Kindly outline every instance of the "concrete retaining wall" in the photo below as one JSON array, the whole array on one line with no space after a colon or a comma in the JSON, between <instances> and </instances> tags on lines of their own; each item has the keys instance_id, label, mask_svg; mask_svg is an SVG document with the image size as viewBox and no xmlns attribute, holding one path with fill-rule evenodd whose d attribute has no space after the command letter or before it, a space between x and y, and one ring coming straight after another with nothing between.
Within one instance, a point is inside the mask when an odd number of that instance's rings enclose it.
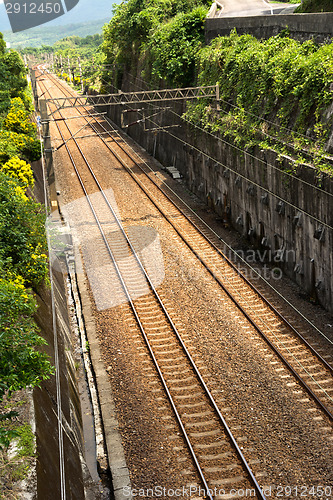
<instances>
[{"instance_id":1,"label":"concrete retaining wall","mask_svg":"<svg viewBox=\"0 0 333 500\"><path fill-rule=\"evenodd\" d=\"M207 18L205 22L205 35L206 43L210 43L212 39L218 36L224 36L229 35L232 30L236 29L238 34L248 33L258 38L268 38L276 35L285 29L289 30L290 37L300 41L304 41L313 38L316 42L321 43L329 41L333 38L333 13L318 13L314 14L291 14L271 15L247 17L223 18Z\"/></svg>"},{"instance_id":2,"label":"concrete retaining wall","mask_svg":"<svg viewBox=\"0 0 333 500\"><path fill-rule=\"evenodd\" d=\"M320 224L319 220L333 227L333 179L322 173L318 178L318 171L306 165L298 167L295 176L291 177L286 174L293 166L290 160L286 157L279 160L274 152L263 152L257 150L245 153L185 123L167 110L154 118L155 122L165 126L174 125L165 132L144 130L142 123L131 126L127 133L165 166L174 166L181 172L189 189L212 206L222 217L248 240L249 247L253 245L274 264L294 280L311 296L316 299L328 310L333 311L333 258L332 254L333 242L332 230ZM120 125L121 106L109 107L108 114L113 121ZM170 104L179 115L185 110L180 103ZM135 113L128 118L129 122L134 122ZM146 116L152 115L152 111L146 110ZM146 128L153 126L147 122ZM136 118L142 118L138 112Z\"/></svg>"},{"instance_id":3,"label":"concrete retaining wall","mask_svg":"<svg viewBox=\"0 0 333 500\"><path fill-rule=\"evenodd\" d=\"M65 284L60 260L57 269L53 271L53 286L56 316L56 327L59 347L58 351L59 357L62 414L64 427L63 438L64 452L66 459L65 467L66 471L66 498L76 500L85 498L84 489L84 480L82 472L81 458L84 454L81 410L79 393L76 381L75 361L72 355L72 335L67 305ZM53 375L49 380L43 381L40 389L34 389L37 452L38 456L37 467L37 496L46 500L54 500L62 498L60 487L59 450L57 410L57 390L55 377ZM54 365L55 358L51 289L45 285L39 292L37 299L39 308L36 314L36 321L41 330L41 334L48 344L45 348ZM36 183L35 195L43 202L43 184L41 166L40 161L33 164ZM51 191L55 190L51 184Z\"/></svg>"}]
</instances>

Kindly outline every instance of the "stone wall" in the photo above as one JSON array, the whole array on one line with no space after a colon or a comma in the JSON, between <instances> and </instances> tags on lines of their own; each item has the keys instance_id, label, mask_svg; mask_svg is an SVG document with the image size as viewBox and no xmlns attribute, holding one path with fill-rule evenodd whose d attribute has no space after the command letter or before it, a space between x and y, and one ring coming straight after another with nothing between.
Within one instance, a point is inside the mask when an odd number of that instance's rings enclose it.
<instances>
[{"instance_id":1,"label":"stone wall","mask_svg":"<svg viewBox=\"0 0 333 500\"><path fill-rule=\"evenodd\" d=\"M325 174L320 174L310 166L299 165L293 176L287 175L293 166L288 157L278 159L273 151L263 152L257 149L250 152L244 152L202 131L195 129L165 108L170 107L180 115L184 110L182 103L158 103L164 110L154 118L154 125L148 119L145 124L140 123L130 126L127 130L128 134L165 166L175 166L181 173L189 189L212 206L222 217L248 240L249 246L253 245L260 250L262 255L266 255L291 278L295 281L311 296L316 299L328 310L333 311L333 258L332 254L333 242L332 230L323 224L333 226L333 179ZM109 117L120 126L121 120L121 106L111 106L108 111ZM131 123L142 117L142 112L134 113L123 114L125 123ZM156 129L157 125L172 126L164 131L156 130L149 132L149 128ZM153 115L146 104L145 116Z\"/></svg>"},{"instance_id":2,"label":"stone wall","mask_svg":"<svg viewBox=\"0 0 333 500\"><path fill-rule=\"evenodd\" d=\"M238 34L248 33L258 38L268 38L276 35L285 29L289 29L289 36L299 41L304 41L312 38L319 43L330 41L333 37L333 13L316 13L314 14L291 14L269 15L248 17L222 18L207 18L205 22L205 35L206 43L210 43L212 39L218 36L225 36L230 34L231 30L236 29Z\"/></svg>"}]
</instances>

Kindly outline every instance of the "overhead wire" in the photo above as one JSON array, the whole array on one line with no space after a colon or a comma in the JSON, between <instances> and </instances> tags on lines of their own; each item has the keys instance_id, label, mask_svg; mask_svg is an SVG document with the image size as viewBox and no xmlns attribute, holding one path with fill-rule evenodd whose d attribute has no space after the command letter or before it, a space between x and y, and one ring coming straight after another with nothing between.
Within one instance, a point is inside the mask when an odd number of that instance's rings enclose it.
<instances>
[{"instance_id":1,"label":"overhead wire","mask_svg":"<svg viewBox=\"0 0 333 500\"><path fill-rule=\"evenodd\" d=\"M328 393L312 375L302 363L303 360L299 360L297 356L293 353L286 343L282 340L278 336L267 322L265 318L264 320L250 304L250 309L254 316L261 321L274 337L278 344L283 346L283 347L293 359L305 372L312 380L325 394L327 398L333 402L333 399ZM233 279L231 279L226 275L222 276L228 283L232 288L235 294L242 300L244 300L244 297L239 290L238 290L233 282ZM215 263L213 263L214 275L218 276L220 269ZM131 175L136 179L136 180L139 185L142 186L142 182L136 174L133 171ZM178 227L178 231L182 232L181 231L181 227L175 219L173 222L174 226ZM155 206L157 202L155 195L149 194L154 200ZM204 249L203 251L203 255L206 256ZM134 152L132 148L130 149Z\"/></svg>"},{"instance_id":2,"label":"overhead wire","mask_svg":"<svg viewBox=\"0 0 333 500\"><path fill-rule=\"evenodd\" d=\"M271 195L280 201L292 207L297 211L302 213L314 220L320 225L333 230L333 227L325 222L314 216L273 192L257 183L251 179L240 173L213 157L193 145L173 134L168 130L153 120L149 117L145 117L141 111L137 110L138 113L144 118L149 121L160 129L185 145L190 147L210 160L220 165L224 168L232 172L236 175L260 189ZM225 143L251 157L263 163L266 167L270 166L274 169L278 169L273 165L269 164L248 152L209 132L188 120L185 119L187 121L200 130ZM333 195L305 181L300 180L312 188L320 191L332 197ZM184 121L184 117L172 110L168 110L177 116ZM287 172L282 172L298 180L300 179Z\"/></svg>"},{"instance_id":3,"label":"overhead wire","mask_svg":"<svg viewBox=\"0 0 333 500\"><path fill-rule=\"evenodd\" d=\"M188 206L184 200L177 195L165 182L165 181L158 177L167 187L190 211L193 214L221 241L232 251L232 253L242 260L247 266L254 270L256 274L266 282L269 286L272 289L306 321L315 329L329 342L333 344L333 342L322 332L307 318L303 315L279 292L275 288L255 269L251 266L249 264L246 260L239 256L235 250L230 247L215 231ZM140 159L148 168L152 173L156 174L147 162L143 159L139 153L134 151L132 147L127 140L123 138L127 145ZM146 117L150 121L155 124L157 123L150 119L152 117ZM295 361L300 364L298 360ZM311 379L313 377L310 375Z\"/></svg>"},{"instance_id":4,"label":"overhead wire","mask_svg":"<svg viewBox=\"0 0 333 500\"><path fill-rule=\"evenodd\" d=\"M55 370L56 397L57 413L58 440L59 450L59 460L60 490L61 500L66 500L66 482L65 459L63 427L63 414L61 394L61 379L60 370L59 347L58 339L57 318L55 299L54 278L52 269L52 265L49 265L50 292L51 296L52 329L53 335L54 358ZM44 157L43 148L42 132L39 128L39 137L41 152L43 187L45 213L46 219L49 217L48 211L48 188L46 168ZM48 227L46 227L46 234L48 249L48 258L50 264L51 262L51 236Z\"/></svg>"},{"instance_id":5,"label":"overhead wire","mask_svg":"<svg viewBox=\"0 0 333 500\"><path fill-rule=\"evenodd\" d=\"M263 276L254 268L241 256L225 241L202 219L199 215L195 213L191 207L186 204L186 202L161 179L160 179L163 183L187 208L196 217L228 248L243 264L250 268L258 277L264 281L267 286L271 289L301 317L314 329L330 343L333 344L333 342L308 318L303 314L281 293ZM181 139L170 132L160 127L161 131L165 132L172 136L176 139L198 150L200 153L219 163L224 167L232 171L243 178L276 197L298 210L311 217L321 224L332 229L332 227L313 217L292 204L284 200L273 193L250 180L250 179L227 167L222 163L215 160L214 158L210 157L194 146ZM154 173L153 169L149 166L143 158L136 152L136 153L144 164ZM198 128L218 139L221 140L221 139L205 130L200 127L196 126ZM127 140L122 138L133 151L133 148L129 144ZM172 111L174 114L183 119L183 117L177 113ZM154 124L160 126L155 121L149 120ZM303 181L304 182L314 188L319 188ZM240 148L236 148L248 154L249 154ZM331 194L326 192L326 191L320 190L329 195ZM142 79L141 79L145 85L146 87L146 82ZM137 83L132 82L137 86ZM139 78L133 77L137 80ZM256 159L263 161L258 158Z\"/></svg>"},{"instance_id":6,"label":"overhead wire","mask_svg":"<svg viewBox=\"0 0 333 500\"><path fill-rule=\"evenodd\" d=\"M270 124L276 127L284 130L287 132L298 135L303 138L307 140L312 139L307 136L287 127L285 127L281 125L266 119L248 111L247 110L225 100L220 97L219 98L219 102L223 102L225 104L229 106L237 109L255 118ZM131 76L137 80L141 80L145 85L148 89L149 88L149 84L143 79L130 73L129 73Z\"/></svg>"},{"instance_id":7,"label":"overhead wire","mask_svg":"<svg viewBox=\"0 0 333 500\"><path fill-rule=\"evenodd\" d=\"M319 225L324 226L332 230L333 227L325 222L314 216L297 206L273 192L247 177L241 173L224 164L224 163L205 152L174 134L168 129L164 129L161 125L147 117L147 118L153 125L158 126L160 130L169 135L183 144L195 150L203 156L215 163L232 172L237 176L243 179L253 185L257 188L271 195L280 201L290 206L298 212L300 212L304 214L318 223ZM144 113L138 111L139 114L144 117Z\"/></svg>"},{"instance_id":8,"label":"overhead wire","mask_svg":"<svg viewBox=\"0 0 333 500\"><path fill-rule=\"evenodd\" d=\"M180 119L189 123L201 131L207 134L221 142L247 155L263 164L266 168L268 166L278 171L282 174L295 179L305 185L322 193L324 193L328 196L333 197L333 193L328 192L313 184L305 180L298 177L292 173L280 170L279 168L272 164L267 162L266 161L238 146L218 136L194 123L183 115L181 115L173 110L170 109L169 111ZM140 80L147 86L145 81L142 78L131 75L136 80ZM261 118L251 113L247 112L247 113L260 119ZM137 86L137 85L132 79L132 83ZM290 130L283 127L286 130ZM290 145L282 141L285 144Z\"/></svg>"},{"instance_id":9,"label":"overhead wire","mask_svg":"<svg viewBox=\"0 0 333 500\"><path fill-rule=\"evenodd\" d=\"M257 127L250 123L250 127L254 130L258 132L265 137L270 139L287 147L294 150L296 152L301 152L310 157L314 160L317 159L322 159L327 160L332 162L333 158L324 155L320 153L316 153L310 150L305 149L294 143L288 142L282 138L278 137L279 136L269 134L261 129ZM229 113L229 111L222 109L213 109L216 113L220 112L224 113L236 121L237 117ZM259 117L255 117L257 118L265 123L270 123L265 120Z\"/></svg>"},{"instance_id":10,"label":"overhead wire","mask_svg":"<svg viewBox=\"0 0 333 500\"><path fill-rule=\"evenodd\" d=\"M281 343L288 352L306 372L317 385L326 393L327 397L333 401L332 397L327 393L323 387L321 387L319 383L315 381L315 380L312 376L307 370L295 356L286 345L277 338L278 342ZM154 172L153 171L149 165L142 159L140 155L136 153L139 158L147 165L152 172ZM145 117L151 122L155 124L157 123L150 119L152 117ZM133 148L130 145L130 149L134 152ZM268 325L267 326L265 321L264 320L264 324L270 329ZM112 126L113 130L115 130L114 126L113 128ZM141 185L141 181L137 181L140 183ZM226 277L227 281L229 281L228 277L227 279ZM126 140L124 141L128 144ZM136 177L137 177L135 173L134 175ZM181 200L182 202L181 198L177 197ZM178 225L177 222L176 225Z\"/></svg>"},{"instance_id":11,"label":"overhead wire","mask_svg":"<svg viewBox=\"0 0 333 500\"><path fill-rule=\"evenodd\" d=\"M192 125L198 128L204 132L236 149L245 153L250 154L254 158L261 162L266 163L262 159L258 157L247 152L246 150L239 147L214 134L208 130L194 123L190 120L184 116L182 116L175 112L175 114ZM287 142L280 138L269 134L263 131L259 128L252 126L252 127L263 135L290 148L297 150L297 145ZM327 156L317 155L313 152L302 149L300 150L308 156L312 156L312 159L321 158L327 161L333 161L333 158ZM313 184L307 183L310 186L321 191L326 192L319 187ZM292 173L288 172L282 172L291 177L295 177ZM267 164L274 168L278 168L273 165ZM220 110L227 114L228 114L228 111ZM297 177L297 179L303 181Z\"/></svg>"},{"instance_id":12,"label":"overhead wire","mask_svg":"<svg viewBox=\"0 0 333 500\"><path fill-rule=\"evenodd\" d=\"M232 254L244 264L248 268L249 268L261 279L286 303L305 321L324 338L331 344L333 345L333 341L328 337L308 318L303 314L280 292L256 269L232 248L212 227L208 225L206 221L199 216L160 176L157 176L164 186L172 192L175 197L190 211L195 218L196 218L224 244ZM121 138L131 150L150 171L156 176L156 173L141 155L138 151L135 151L127 139L122 134ZM119 133L112 124L110 124L115 132L119 135Z\"/></svg>"},{"instance_id":13,"label":"overhead wire","mask_svg":"<svg viewBox=\"0 0 333 500\"><path fill-rule=\"evenodd\" d=\"M183 203L190 212L221 241L230 252L247 267L251 269L259 279L262 279L268 287L272 290L293 310L316 331L331 344L333 344L333 341L328 337L308 318L302 313L276 288L263 276L253 267L235 250L208 225L176 192L162 179L158 176L164 186L166 186L181 203ZM138 152L134 152L140 159L148 168L152 173L156 174L150 166ZM122 137L124 141L131 150L134 151L133 149L125 137ZM136 87L138 84L132 80L132 82ZM139 78L134 77L136 81ZM181 119L181 115L178 115ZM142 81L146 83L143 79Z\"/></svg>"}]
</instances>

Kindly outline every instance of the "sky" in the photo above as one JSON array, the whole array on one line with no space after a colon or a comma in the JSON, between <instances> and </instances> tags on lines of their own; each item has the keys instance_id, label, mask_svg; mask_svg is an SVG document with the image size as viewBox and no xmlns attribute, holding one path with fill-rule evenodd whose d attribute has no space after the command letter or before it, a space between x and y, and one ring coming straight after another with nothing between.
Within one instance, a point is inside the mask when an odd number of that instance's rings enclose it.
<instances>
[{"instance_id":1,"label":"sky","mask_svg":"<svg viewBox=\"0 0 333 500\"><path fill-rule=\"evenodd\" d=\"M115 3L120 3L121 0L80 0L78 4L74 8L63 15L49 22L40 26L49 26L62 25L89 21L103 19L110 17L112 17L112 5ZM11 30L7 15L5 12L5 8L3 4L3 0L0 0L0 31Z\"/></svg>"}]
</instances>

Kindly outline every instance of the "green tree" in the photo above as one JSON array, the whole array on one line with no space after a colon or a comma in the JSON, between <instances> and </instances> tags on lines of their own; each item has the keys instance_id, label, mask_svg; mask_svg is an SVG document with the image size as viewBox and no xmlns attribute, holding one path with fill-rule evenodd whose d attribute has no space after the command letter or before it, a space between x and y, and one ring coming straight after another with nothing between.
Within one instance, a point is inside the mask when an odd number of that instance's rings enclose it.
<instances>
[{"instance_id":1,"label":"green tree","mask_svg":"<svg viewBox=\"0 0 333 500\"><path fill-rule=\"evenodd\" d=\"M6 84L10 90L10 94L11 98L18 97L24 98L24 92L27 87L26 70L23 62L19 55L16 51L9 51L4 54L2 61L5 67L5 76L7 77Z\"/></svg>"},{"instance_id":2,"label":"green tree","mask_svg":"<svg viewBox=\"0 0 333 500\"><path fill-rule=\"evenodd\" d=\"M13 392L28 386L36 386L52 372L51 366L47 355L39 351L36 347L47 343L38 334L38 329L33 319L33 315L36 311L37 305L32 293L24 287L24 279L16 276L11 278L5 277L0 277L0 391L0 402L5 395L10 396Z\"/></svg>"},{"instance_id":3,"label":"green tree","mask_svg":"<svg viewBox=\"0 0 333 500\"><path fill-rule=\"evenodd\" d=\"M198 0L130 0L121 4L116 7L114 15L109 24L104 27L104 41L102 45L102 49L108 64L112 63L118 65L118 72L116 85L120 84L121 71L125 68L135 73L138 65L142 65L142 60L146 60L146 76L149 75L149 66L155 56L160 59L155 63L154 72L155 77L162 74L163 70L167 69L167 73L162 77L169 81L188 81L193 73L193 56L198 39L203 40L203 20L201 15L193 14L196 8L205 5L201 8L207 12L207 2ZM106 71L103 75L104 80L111 81L111 74ZM168 49L172 60L168 65L166 53ZM181 73L180 78L176 79L176 74L179 69ZM156 49L153 54L148 53L152 49ZM164 50L163 43L169 48ZM184 17L184 14L189 14L189 17ZM189 29L185 26L188 21ZM191 27L194 31L190 34ZM177 34L177 28L181 30ZM170 21L171 26L167 26Z\"/></svg>"},{"instance_id":4,"label":"green tree","mask_svg":"<svg viewBox=\"0 0 333 500\"><path fill-rule=\"evenodd\" d=\"M47 276L48 268L47 264L45 228L45 216L43 207L26 196L27 187L33 187L33 175L30 165L22 158L40 157L40 144L36 137L36 126L30 122L31 100L26 90L27 84L24 65L17 53L5 51L0 38L0 227L0 404L5 396L10 397L13 392L28 386L37 386L53 372L48 357L39 349L45 342L40 336L33 318L37 306L31 288L36 289ZM0 447L8 446L13 434L4 424L0 429ZM13 412L0 415L0 423L11 419Z\"/></svg>"},{"instance_id":5,"label":"green tree","mask_svg":"<svg viewBox=\"0 0 333 500\"><path fill-rule=\"evenodd\" d=\"M0 171L0 257L8 269L24 278L26 285L31 286L36 289L47 276L47 257L45 251L47 247L45 232L45 218L43 207L39 204L30 199L24 194L25 190L20 184Z\"/></svg>"},{"instance_id":6,"label":"green tree","mask_svg":"<svg viewBox=\"0 0 333 500\"><path fill-rule=\"evenodd\" d=\"M12 393L28 386L34 387L40 385L41 381L46 379L54 372L47 355L38 348L47 342L40 336L33 318L37 305L33 295L24 287L23 278L6 275L0 268L0 403L5 396L10 397ZM9 429L0 426L0 449L9 445L10 439L14 436ZM0 414L0 423L10 419L14 414L8 413Z\"/></svg>"},{"instance_id":7,"label":"green tree","mask_svg":"<svg viewBox=\"0 0 333 500\"><path fill-rule=\"evenodd\" d=\"M0 32L0 115L6 113L9 107L11 98L20 97L28 110L31 105L27 93L27 87L26 70L23 62L18 53L12 50L6 51L5 44L2 34Z\"/></svg>"},{"instance_id":8,"label":"green tree","mask_svg":"<svg viewBox=\"0 0 333 500\"><path fill-rule=\"evenodd\" d=\"M5 54L6 44L6 43L3 38L3 34L1 32L0 35L0 57L4 55Z\"/></svg>"},{"instance_id":9,"label":"green tree","mask_svg":"<svg viewBox=\"0 0 333 500\"><path fill-rule=\"evenodd\" d=\"M197 55L204 41L204 21L206 14L206 9L203 7L197 7L192 12L186 13L180 13L167 23L160 25L151 36L147 46L150 56L152 71L152 75L160 79L164 79L169 85L180 86L192 86L195 78L195 68Z\"/></svg>"}]
</instances>

